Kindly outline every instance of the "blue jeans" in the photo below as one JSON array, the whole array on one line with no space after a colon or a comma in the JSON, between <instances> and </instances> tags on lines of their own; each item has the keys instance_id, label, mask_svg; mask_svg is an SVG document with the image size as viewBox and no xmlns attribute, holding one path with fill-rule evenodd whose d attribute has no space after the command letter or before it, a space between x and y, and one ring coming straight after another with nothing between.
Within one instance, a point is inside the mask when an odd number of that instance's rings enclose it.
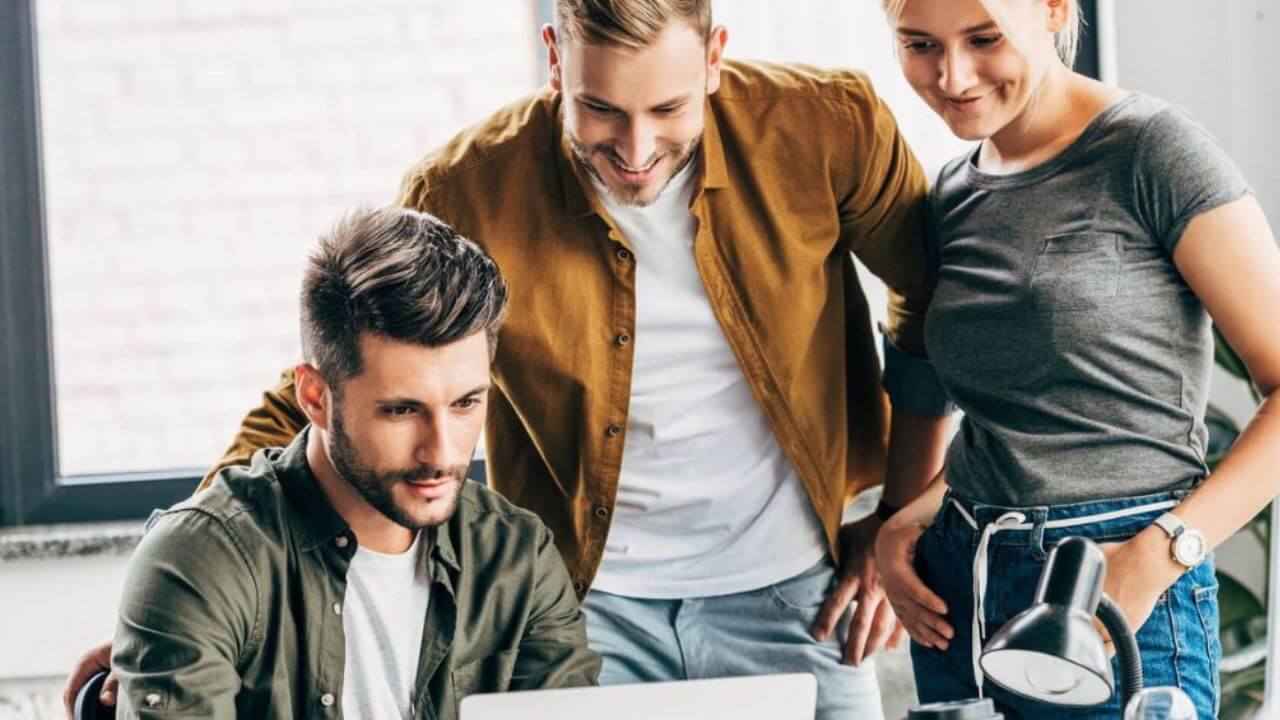
<instances>
[{"instance_id":1,"label":"blue jeans","mask_svg":"<svg viewBox=\"0 0 1280 720\"><path fill-rule=\"evenodd\" d=\"M603 656L602 685L804 672L816 675L818 687L817 720L852 718L878 720L883 717L877 680L872 660L864 660L858 668L840 664L848 616L839 631L819 644L809 632L834 581L834 568L828 559L797 576L757 590L720 596L671 600L629 598L592 590L584 602L589 646Z\"/></svg>"},{"instance_id":2,"label":"blue jeans","mask_svg":"<svg viewBox=\"0 0 1280 720\"><path fill-rule=\"evenodd\" d=\"M988 639L1003 624L1031 605L1048 550L1067 536L1080 535L1101 543L1126 540L1151 524L1162 510L1065 528L1045 528L1045 521L1085 517L1178 498L1186 494L1168 494L1028 508L1008 508L959 501L981 528L1012 509L1022 512L1033 529L998 532L990 538L989 577L985 606ZM1216 718L1219 692L1218 665L1221 655L1218 630L1217 582L1211 558L1185 574L1159 598L1150 617L1136 633L1147 686L1178 686L1191 697L1201 720ZM977 697L972 664L973 562L980 536L951 501L955 496L948 492L947 500L917 545L916 566L924 582L946 601L955 635L945 652L912 643L911 651L919 698L922 703ZM1086 708L1069 708L1037 703L1008 692L986 681L983 689L1008 719L1031 718L1038 720L1116 720L1122 715L1117 692L1107 704ZM1118 687L1120 675L1118 663L1113 660L1113 671Z\"/></svg>"}]
</instances>

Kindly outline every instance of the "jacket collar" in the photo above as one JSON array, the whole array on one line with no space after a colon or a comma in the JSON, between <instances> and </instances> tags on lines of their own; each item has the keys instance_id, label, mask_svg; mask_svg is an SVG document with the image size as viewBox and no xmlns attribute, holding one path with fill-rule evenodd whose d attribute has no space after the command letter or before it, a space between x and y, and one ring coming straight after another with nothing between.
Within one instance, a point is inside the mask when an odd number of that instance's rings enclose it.
<instances>
[{"instance_id":1,"label":"jacket collar","mask_svg":"<svg viewBox=\"0 0 1280 720\"><path fill-rule=\"evenodd\" d=\"M331 505L311 470L306 453L307 444L311 428L307 426L280 454L271 461L272 469L281 486L282 491L292 515L290 531L300 539L300 548L305 551L330 543L340 535L349 533L350 527Z\"/></svg>"}]
</instances>

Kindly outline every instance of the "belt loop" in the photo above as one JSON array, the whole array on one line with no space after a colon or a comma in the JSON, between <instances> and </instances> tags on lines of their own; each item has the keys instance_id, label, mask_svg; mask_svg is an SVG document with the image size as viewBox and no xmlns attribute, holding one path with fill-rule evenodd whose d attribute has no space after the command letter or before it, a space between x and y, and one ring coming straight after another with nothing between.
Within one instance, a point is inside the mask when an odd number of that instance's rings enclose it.
<instances>
[{"instance_id":1,"label":"belt loop","mask_svg":"<svg viewBox=\"0 0 1280 720\"><path fill-rule=\"evenodd\" d=\"M1044 537L1048 515L1048 507L1034 510L1030 520L1032 527L1029 534L1028 543L1033 557L1038 561L1042 561L1047 557L1044 545Z\"/></svg>"},{"instance_id":2,"label":"belt loop","mask_svg":"<svg viewBox=\"0 0 1280 720\"><path fill-rule=\"evenodd\" d=\"M932 518L930 524L942 528L952 507L953 497L953 492L948 488L944 493L942 502Z\"/></svg>"}]
</instances>

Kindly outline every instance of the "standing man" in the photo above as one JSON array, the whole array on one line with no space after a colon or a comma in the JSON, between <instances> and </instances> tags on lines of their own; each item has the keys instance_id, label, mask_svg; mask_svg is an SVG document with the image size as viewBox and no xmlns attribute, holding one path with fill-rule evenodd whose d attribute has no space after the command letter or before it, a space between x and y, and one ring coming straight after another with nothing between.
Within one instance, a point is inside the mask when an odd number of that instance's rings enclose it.
<instances>
[{"instance_id":1,"label":"standing man","mask_svg":"<svg viewBox=\"0 0 1280 720\"><path fill-rule=\"evenodd\" d=\"M819 718L880 716L879 694L869 655L901 635L874 568L873 545L882 518L912 499L941 466L948 407L924 354L921 325L932 290L920 215L927 182L889 112L861 73L723 60L727 31L712 25L710 0L556 0L556 23L543 29L551 87L501 110L432 153L406 175L399 202L434 213L485 248L497 261L510 285L511 303L494 367L486 445L490 485L549 525L588 615L588 642L605 657L600 681L611 683L807 671L819 680ZM257 448L285 443L307 423L288 376L247 418L220 466L245 463ZM869 315L850 253L886 282L890 298L884 393ZM884 480L886 498L874 517L841 525L846 500Z\"/></svg>"}]
</instances>

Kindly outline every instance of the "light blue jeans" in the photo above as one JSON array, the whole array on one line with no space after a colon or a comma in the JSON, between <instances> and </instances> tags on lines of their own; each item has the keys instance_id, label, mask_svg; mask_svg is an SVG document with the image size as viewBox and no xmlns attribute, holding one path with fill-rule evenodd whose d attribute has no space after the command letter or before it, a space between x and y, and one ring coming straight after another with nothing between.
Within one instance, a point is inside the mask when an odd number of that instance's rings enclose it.
<instances>
[{"instance_id":1,"label":"light blue jeans","mask_svg":"<svg viewBox=\"0 0 1280 720\"><path fill-rule=\"evenodd\" d=\"M877 680L872 660L864 660L859 668L840 664L849 614L838 632L820 644L809 634L821 606L834 582L835 572L831 560L825 560L797 576L757 590L721 596L672 600L656 600L629 598L593 590L587 596L583 608L586 615L589 646L603 656L601 685L803 672L814 674L818 685L817 720L855 719L879 720L883 717Z\"/></svg>"}]
</instances>

